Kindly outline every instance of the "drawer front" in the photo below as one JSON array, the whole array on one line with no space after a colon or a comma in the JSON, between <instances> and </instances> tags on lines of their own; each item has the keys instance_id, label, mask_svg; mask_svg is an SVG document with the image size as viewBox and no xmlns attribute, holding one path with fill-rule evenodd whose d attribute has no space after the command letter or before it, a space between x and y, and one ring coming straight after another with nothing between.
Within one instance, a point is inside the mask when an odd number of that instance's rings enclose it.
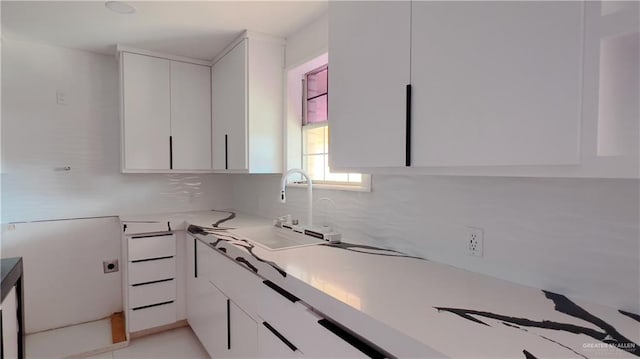
<instances>
[{"instance_id":1,"label":"drawer front","mask_svg":"<svg viewBox=\"0 0 640 359\"><path fill-rule=\"evenodd\" d=\"M175 256L171 258L169 258L140 262L128 263L128 269L129 283L130 285L149 282L166 279L175 278L176 276L176 261Z\"/></svg>"},{"instance_id":2,"label":"drawer front","mask_svg":"<svg viewBox=\"0 0 640 359\"><path fill-rule=\"evenodd\" d=\"M170 227L168 222L126 222L126 221L121 223L127 227L123 230L125 235L134 235L138 234L142 235L150 233L163 232L168 231Z\"/></svg>"},{"instance_id":3,"label":"drawer front","mask_svg":"<svg viewBox=\"0 0 640 359\"><path fill-rule=\"evenodd\" d=\"M175 323L177 318L175 301L174 302L136 310L131 309L128 311L129 331L131 332L135 332L168 324Z\"/></svg>"},{"instance_id":4,"label":"drawer front","mask_svg":"<svg viewBox=\"0 0 640 359\"><path fill-rule=\"evenodd\" d=\"M169 279L171 280L148 284L135 285L129 286L129 307L133 309L134 308L175 300L177 295L176 286L176 279Z\"/></svg>"},{"instance_id":5,"label":"drawer front","mask_svg":"<svg viewBox=\"0 0 640 359\"><path fill-rule=\"evenodd\" d=\"M176 255L176 242L174 234L169 233L167 234L145 235L128 237L128 251L129 261L135 261L156 258L167 257Z\"/></svg>"},{"instance_id":6,"label":"drawer front","mask_svg":"<svg viewBox=\"0 0 640 359\"><path fill-rule=\"evenodd\" d=\"M362 352L318 323L323 318L316 314L295 298L285 293L285 296L263 283L259 289L259 310L260 316L298 347L306 356L315 357L347 357L352 358L367 357Z\"/></svg>"}]
</instances>

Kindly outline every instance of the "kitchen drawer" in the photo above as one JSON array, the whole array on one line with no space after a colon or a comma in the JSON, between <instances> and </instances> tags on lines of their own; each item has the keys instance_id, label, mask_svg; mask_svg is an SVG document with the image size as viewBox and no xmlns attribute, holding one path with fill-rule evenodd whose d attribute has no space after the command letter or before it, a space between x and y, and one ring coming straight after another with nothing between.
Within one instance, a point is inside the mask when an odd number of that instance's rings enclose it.
<instances>
[{"instance_id":1,"label":"kitchen drawer","mask_svg":"<svg viewBox=\"0 0 640 359\"><path fill-rule=\"evenodd\" d=\"M164 232L169 231L171 227L169 226L169 222L128 222L124 221L126 222L122 222L124 229L124 235L143 235L151 233Z\"/></svg>"},{"instance_id":2,"label":"kitchen drawer","mask_svg":"<svg viewBox=\"0 0 640 359\"><path fill-rule=\"evenodd\" d=\"M166 279L175 278L176 276L176 261L175 256L171 258L167 258L138 262L128 263L128 269L129 283L130 285L149 282Z\"/></svg>"},{"instance_id":3,"label":"kitchen drawer","mask_svg":"<svg viewBox=\"0 0 640 359\"><path fill-rule=\"evenodd\" d=\"M128 310L129 332L135 332L168 324L175 323L177 318L175 302L172 302L145 308L137 309L132 309Z\"/></svg>"},{"instance_id":4,"label":"kitchen drawer","mask_svg":"<svg viewBox=\"0 0 640 359\"><path fill-rule=\"evenodd\" d=\"M176 244L175 235L171 233L159 233L161 234L139 235L129 237L128 242L128 261L135 261L156 258L167 257L176 255Z\"/></svg>"},{"instance_id":5,"label":"kitchen drawer","mask_svg":"<svg viewBox=\"0 0 640 359\"><path fill-rule=\"evenodd\" d=\"M129 307L134 308L175 300L177 295L176 286L176 279L165 280L165 281L147 284L143 284L133 285L129 287Z\"/></svg>"},{"instance_id":6,"label":"kitchen drawer","mask_svg":"<svg viewBox=\"0 0 640 359\"><path fill-rule=\"evenodd\" d=\"M305 356L316 357L347 357L351 358L366 357L363 353L348 342L319 324L320 320L324 319L298 300L295 296L268 282L271 286L263 283L258 290L260 316L274 328L303 352Z\"/></svg>"}]
</instances>

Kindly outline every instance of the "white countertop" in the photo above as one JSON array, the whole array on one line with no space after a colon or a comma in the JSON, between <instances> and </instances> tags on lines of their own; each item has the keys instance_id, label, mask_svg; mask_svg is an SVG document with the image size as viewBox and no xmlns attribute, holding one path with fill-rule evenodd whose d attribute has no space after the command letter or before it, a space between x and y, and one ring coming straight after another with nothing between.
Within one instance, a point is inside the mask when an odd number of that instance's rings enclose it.
<instances>
[{"instance_id":1,"label":"white countertop","mask_svg":"<svg viewBox=\"0 0 640 359\"><path fill-rule=\"evenodd\" d=\"M420 356L429 353L429 348L450 357L501 358L548 357L640 357L640 348L636 347L635 355L615 347L629 341L640 344L640 320L610 307L572 300L563 296L493 278L431 261L401 256L396 252L347 246L348 238L343 239L343 246L320 245L276 251L271 251L245 241L230 228L263 227L269 231L270 220L241 214L229 220L218 222L230 216L230 212L189 212L168 215L122 216L121 221L130 226L145 222L160 224L163 229L169 221L174 231L193 225L190 232L205 243L216 243L215 248L226 248L228 256L242 255L258 269L258 274L291 292L310 305L374 342L384 341L382 330L386 328L414 339L392 348L393 342L387 346L390 352L402 356Z\"/></svg>"}]
</instances>

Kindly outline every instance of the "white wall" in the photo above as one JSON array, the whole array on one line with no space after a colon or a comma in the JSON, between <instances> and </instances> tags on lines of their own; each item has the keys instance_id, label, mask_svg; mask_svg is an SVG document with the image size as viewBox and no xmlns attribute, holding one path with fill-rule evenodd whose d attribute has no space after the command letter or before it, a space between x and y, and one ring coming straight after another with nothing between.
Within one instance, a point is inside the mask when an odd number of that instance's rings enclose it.
<instances>
[{"instance_id":1,"label":"white wall","mask_svg":"<svg viewBox=\"0 0 640 359\"><path fill-rule=\"evenodd\" d=\"M294 35L287 38L285 62L288 69L298 66L306 62L315 57L327 52L328 48L328 14L326 13L312 23L302 29Z\"/></svg>"},{"instance_id":2,"label":"white wall","mask_svg":"<svg viewBox=\"0 0 640 359\"><path fill-rule=\"evenodd\" d=\"M148 213L195 209L207 209L226 206L229 199L223 188L229 179L221 175L142 175L120 173L120 143L117 60L113 57L75 50L4 39L2 57L2 183L3 222L112 215L127 213ZM56 105L56 91L63 91L67 105ZM71 172L61 171L63 166L71 166Z\"/></svg>"},{"instance_id":3,"label":"white wall","mask_svg":"<svg viewBox=\"0 0 640 359\"><path fill-rule=\"evenodd\" d=\"M328 222L344 234L343 241L365 243L396 249L432 260L534 287L549 290L635 312L639 312L639 208L640 182L636 180L562 179L416 176L389 176L373 175L372 180L373 191L369 193L325 190L314 190L314 223ZM292 214L304 221L306 210L306 188L288 188L287 205L278 203L279 176L271 175L256 176L236 175L234 179L234 205L238 210L267 217ZM466 255L467 225L484 228L484 257L475 257ZM329 198L334 202L320 201L323 197Z\"/></svg>"},{"instance_id":4,"label":"white wall","mask_svg":"<svg viewBox=\"0 0 640 359\"><path fill-rule=\"evenodd\" d=\"M25 331L29 333L103 318L122 310L121 272L103 274L102 260L118 259L122 264L120 244L120 223L117 217L93 219L53 221L33 223L20 223L11 227L3 226L2 235L2 257L23 257L24 277Z\"/></svg>"},{"instance_id":5,"label":"white wall","mask_svg":"<svg viewBox=\"0 0 640 359\"><path fill-rule=\"evenodd\" d=\"M152 213L229 207L230 197L226 190L230 185L230 178L220 175L173 175L120 174L120 144L117 61L114 57L51 46L2 39L2 215L3 231L1 239L2 257L24 256L27 331L32 332L100 318L122 309L120 273L107 275L102 273L102 260L120 257L120 230L117 218L18 223L12 231L6 223L138 213ZM64 92L66 105L56 105L56 91ZM64 166L71 166L70 172L58 170Z\"/></svg>"}]
</instances>

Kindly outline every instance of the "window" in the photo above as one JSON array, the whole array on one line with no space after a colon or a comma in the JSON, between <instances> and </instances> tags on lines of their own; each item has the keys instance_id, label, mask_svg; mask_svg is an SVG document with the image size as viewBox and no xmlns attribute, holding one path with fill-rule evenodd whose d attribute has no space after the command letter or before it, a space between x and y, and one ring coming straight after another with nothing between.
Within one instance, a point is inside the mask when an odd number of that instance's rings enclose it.
<instances>
[{"instance_id":1,"label":"window","mask_svg":"<svg viewBox=\"0 0 640 359\"><path fill-rule=\"evenodd\" d=\"M303 84L302 129L302 152L303 168L310 176L314 183L358 187L363 185L363 175L358 173L332 173L328 165L328 143L329 139L328 114L328 66L326 65L304 74Z\"/></svg>"}]
</instances>

